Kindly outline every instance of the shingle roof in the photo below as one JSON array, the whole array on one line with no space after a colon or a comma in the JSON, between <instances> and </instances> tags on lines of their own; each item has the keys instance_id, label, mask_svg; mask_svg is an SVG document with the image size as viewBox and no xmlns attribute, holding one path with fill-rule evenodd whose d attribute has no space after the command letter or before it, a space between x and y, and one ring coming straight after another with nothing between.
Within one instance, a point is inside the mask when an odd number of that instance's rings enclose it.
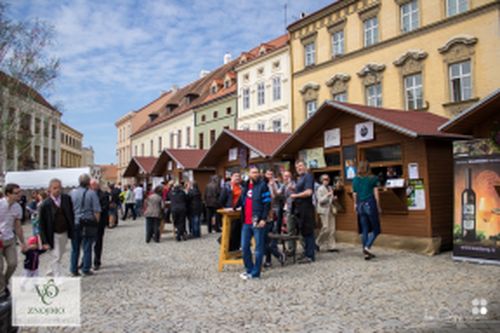
<instances>
[{"instance_id":1,"label":"shingle roof","mask_svg":"<svg viewBox=\"0 0 500 333\"><path fill-rule=\"evenodd\" d=\"M247 52L243 52L240 56L247 56L247 61L240 65L246 64L260 57L270 53L287 45L289 40L289 34L285 34L267 42L263 43ZM260 55L259 51L263 45L266 49L265 54Z\"/></svg>"},{"instance_id":2,"label":"shingle roof","mask_svg":"<svg viewBox=\"0 0 500 333\"><path fill-rule=\"evenodd\" d=\"M205 154L206 154L207 150L193 149L167 149L163 151L171 157L171 158L177 162L180 168L189 169L195 169L199 167L199 163Z\"/></svg>"},{"instance_id":3,"label":"shingle roof","mask_svg":"<svg viewBox=\"0 0 500 333\"><path fill-rule=\"evenodd\" d=\"M439 126L445 123L448 119L429 112L415 111L407 111L383 108L379 108L362 105L348 103L329 101L325 101L322 106L305 122L275 151L275 155L282 154L285 150L290 151L295 149L298 141L308 140L310 136L315 134L315 131L322 126L337 112L341 112L350 114L365 120L372 121L377 124L404 135L415 138L422 137L432 137L445 139L462 138L466 138L466 136L446 133L439 131Z\"/></svg>"},{"instance_id":4,"label":"shingle roof","mask_svg":"<svg viewBox=\"0 0 500 333\"><path fill-rule=\"evenodd\" d=\"M224 133L225 132L232 137L257 153L263 157L268 157L272 156L274 152L290 135L290 133L286 133L266 132L255 131L237 130L225 129Z\"/></svg>"},{"instance_id":5,"label":"shingle roof","mask_svg":"<svg viewBox=\"0 0 500 333\"><path fill-rule=\"evenodd\" d=\"M153 157L133 157L125 170L123 176L126 177L135 177L139 173L150 174L156 162L157 158Z\"/></svg>"}]
</instances>

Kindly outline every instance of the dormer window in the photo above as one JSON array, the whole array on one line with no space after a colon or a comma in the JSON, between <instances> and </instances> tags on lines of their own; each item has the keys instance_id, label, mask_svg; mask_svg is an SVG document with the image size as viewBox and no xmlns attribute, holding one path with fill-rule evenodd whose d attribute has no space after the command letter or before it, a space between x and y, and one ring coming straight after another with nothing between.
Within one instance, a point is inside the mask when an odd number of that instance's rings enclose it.
<instances>
[{"instance_id":1,"label":"dormer window","mask_svg":"<svg viewBox=\"0 0 500 333\"><path fill-rule=\"evenodd\" d=\"M211 92L212 94L216 94L217 92L217 86L215 85L214 84L211 88Z\"/></svg>"},{"instance_id":2,"label":"dormer window","mask_svg":"<svg viewBox=\"0 0 500 333\"><path fill-rule=\"evenodd\" d=\"M226 80L224 83L224 88L226 89L230 87L231 83L231 81L230 80Z\"/></svg>"},{"instance_id":3,"label":"dormer window","mask_svg":"<svg viewBox=\"0 0 500 333\"><path fill-rule=\"evenodd\" d=\"M259 50L259 55L264 55L266 52L266 50L264 46L262 46Z\"/></svg>"},{"instance_id":4,"label":"dormer window","mask_svg":"<svg viewBox=\"0 0 500 333\"><path fill-rule=\"evenodd\" d=\"M166 105L166 109L167 113L172 113L174 110L178 105L173 103L170 103Z\"/></svg>"},{"instance_id":5,"label":"dormer window","mask_svg":"<svg viewBox=\"0 0 500 333\"><path fill-rule=\"evenodd\" d=\"M186 103L189 104L193 102L198 96L199 98L199 95L195 93L188 93L185 97Z\"/></svg>"}]
</instances>

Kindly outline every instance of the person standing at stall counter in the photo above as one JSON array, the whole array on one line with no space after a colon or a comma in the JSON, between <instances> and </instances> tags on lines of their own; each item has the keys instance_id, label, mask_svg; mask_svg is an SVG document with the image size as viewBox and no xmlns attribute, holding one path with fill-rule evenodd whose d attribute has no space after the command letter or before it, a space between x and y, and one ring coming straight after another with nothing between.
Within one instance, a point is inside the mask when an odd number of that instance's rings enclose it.
<instances>
[{"instance_id":1,"label":"person standing at stall counter","mask_svg":"<svg viewBox=\"0 0 500 333\"><path fill-rule=\"evenodd\" d=\"M369 166L367 161L360 161L358 168L358 174L353 180L353 197L355 204L354 208L358 218L358 228L362 238L363 253L366 261L375 257L370 248L381 231L380 225L379 214L381 211L379 203L378 191L379 181L378 177L369 174Z\"/></svg>"},{"instance_id":2,"label":"person standing at stall counter","mask_svg":"<svg viewBox=\"0 0 500 333\"><path fill-rule=\"evenodd\" d=\"M290 198L294 199L295 209L294 213L298 219L299 229L303 237L305 245L304 256L298 263L311 263L315 261L315 238L314 234L315 222L315 212L312 197L314 193L314 179L313 174L309 173L303 160L297 160L295 164L296 170L299 177L296 186L296 193L291 194Z\"/></svg>"}]
</instances>

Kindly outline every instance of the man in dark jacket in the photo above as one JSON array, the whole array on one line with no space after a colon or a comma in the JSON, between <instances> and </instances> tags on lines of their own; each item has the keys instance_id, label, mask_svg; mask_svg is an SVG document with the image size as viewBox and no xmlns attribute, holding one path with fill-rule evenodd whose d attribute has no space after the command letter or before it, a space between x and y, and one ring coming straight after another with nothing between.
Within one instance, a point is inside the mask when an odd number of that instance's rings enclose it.
<instances>
[{"instance_id":1,"label":"man in dark jacket","mask_svg":"<svg viewBox=\"0 0 500 333\"><path fill-rule=\"evenodd\" d=\"M187 206L188 202L187 199L187 195L184 190L180 184L176 184L173 188L169 193L168 196L170 203L173 221L177 232L176 237L177 241L187 240L186 231L186 226Z\"/></svg>"},{"instance_id":2,"label":"man in dark jacket","mask_svg":"<svg viewBox=\"0 0 500 333\"><path fill-rule=\"evenodd\" d=\"M246 271L239 275L244 280L260 278L261 268L265 250L264 237L266 230L266 223L270 208L271 202L271 197L267 183L260 177L258 168L254 166L249 169L249 180L241 195L240 201L242 208L242 218L243 226L241 239L242 245L243 259ZM255 240L255 262L253 262L250 241L253 236Z\"/></svg>"},{"instance_id":3,"label":"man in dark jacket","mask_svg":"<svg viewBox=\"0 0 500 333\"><path fill-rule=\"evenodd\" d=\"M50 250L49 253L52 258L50 270L46 274L58 277L63 275L61 261L66 250L68 239L73 239L74 227L74 212L71 197L62 193L62 185L60 179L52 179L49 183L49 197L43 201L40 207L39 221L40 229L40 235L42 243L44 249Z\"/></svg>"},{"instance_id":4,"label":"man in dark jacket","mask_svg":"<svg viewBox=\"0 0 500 333\"><path fill-rule=\"evenodd\" d=\"M92 179L90 184L91 188L98 196L101 207L101 211L96 241L94 245L94 270L96 271L100 269L103 246L103 240L105 231L109 218L110 196L108 192L102 190L99 183L96 179Z\"/></svg>"},{"instance_id":5,"label":"man in dark jacket","mask_svg":"<svg viewBox=\"0 0 500 333\"><path fill-rule=\"evenodd\" d=\"M207 220L208 232L211 233L212 231L212 220L215 216L215 231L220 232L221 221L219 214L215 211L220 207L220 203L219 199L221 190L219 182L219 178L216 176L212 176L210 183L206 187L204 195L205 204L207 211L206 216Z\"/></svg>"}]
</instances>

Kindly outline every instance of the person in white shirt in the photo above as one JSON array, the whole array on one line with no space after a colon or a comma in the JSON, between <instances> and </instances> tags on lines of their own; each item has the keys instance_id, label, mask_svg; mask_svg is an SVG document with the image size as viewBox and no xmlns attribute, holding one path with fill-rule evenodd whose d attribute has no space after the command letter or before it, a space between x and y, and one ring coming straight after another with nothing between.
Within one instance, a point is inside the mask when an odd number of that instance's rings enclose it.
<instances>
[{"instance_id":1,"label":"person in white shirt","mask_svg":"<svg viewBox=\"0 0 500 333\"><path fill-rule=\"evenodd\" d=\"M22 213L22 209L18 202L20 197L21 191L20 187L16 184L9 183L5 187L5 197L0 200L0 240L1 244L0 259L0 298L5 299L10 296L10 292L7 287L10 279L16 269L17 264L16 235L18 239L23 252L27 248L24 241L23 230L21 225ZM4 258L7 264L6 270L4 272Z\"/></svg>"},{"instance_id":2,"label":"person in white shirt","mask_svg":"<svg viewBox=\"0 0 500 333\"><path fill-rule=\"evenodd\" d=\"M135 202L135 209L137 216L142 216L142 209L143 205L144 193L142 186L140 184L136 186L134 190Z\"/></svg>"}]
</instances>

